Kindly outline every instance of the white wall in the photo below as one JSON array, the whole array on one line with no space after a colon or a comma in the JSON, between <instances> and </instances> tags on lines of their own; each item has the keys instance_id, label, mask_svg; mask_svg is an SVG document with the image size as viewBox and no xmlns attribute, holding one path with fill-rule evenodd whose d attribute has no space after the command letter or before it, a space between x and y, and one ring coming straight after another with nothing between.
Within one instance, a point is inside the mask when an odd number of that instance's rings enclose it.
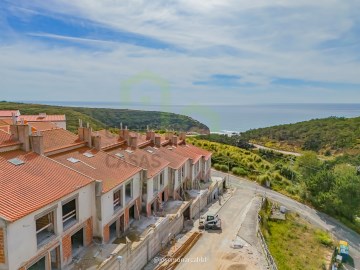
<instances>
[{"instance_id":1,"label":"white wall","mask_svg":"<svg viewBox=\"0 0 360 270\"><path fill-rule=\"evenodd\" d=\"M59 127L62 128L66 130L66 121L60 121L58 122L52 122L55 124Z\"/></svg>"},{"instance_id":2,"label":"white wall","mask_svg":"<svg viewBox=\"0 0 360 270\"><path fill-rule=\"evenodd\" d=\"M63 233L62 214L62 206L61 202L66 200L78 194L78 222L82 223L93 215L95 211L95 205L94 200L95 196L94 192L95 188L95 182L78 190L56 202L55 202L12 223L9 223L7 228L8 250L9 269L18 269L21 265L23 263L31 259L44 251L47 245L39 249L37 247L35 216L54 207L55 207L56 222L57 238L50 242L54 242L61 239Z\"/></svg>"},{"instance_id":3,"label":"white wall","mask_svg":"<svg viewBox=\"0 0 360 270\"><path fill-rule=\"evenodd\" d=\"M150 178L143 181L147 181L147 197L146 204L147 204L153 201L155 195L153 191L154 183L154 179L155 177L160 175L161 172L160 172L152 178ZM164 174L164 183L162 187L160 187L160 179L159 177L158 184L158 192L161 192L164 188L168 186L169 182L169 178L170 176L168 167L165 167L162 171Z\"/></svg>"},{"instance_id":4,"label":"white wall","mask_svg":"<svg viewBox=\"0 0 360 270\"><path fill-rule=\"evenodd\" d=\"M143 181L147 181L147 189L146 204L150 203L152 200L154 196L153 188L154 182L153 178L148 178L150 179L146 179Z\"/></svg>"},{"instance_id":5,"label":"white wall","mask_svg":"<svg viewBox=\"0 0 360 270\"><path fill-rule=\"evenodd\" d=\"M102 218L100 226L101 232L101 236L103 232L102 229L104 226L112 221L120 213L129 205L133 203L140 195L140 172L139 172L131 178L127 180L121 184L101 196L101 206ZM123 205L122 209L117 210L119 211L114 212L113 201L113 192L122 187L122 205ZM129 201L125 206L125 188L126 184L130 182L132 180L133 182L133 186L132 184L133 191L132 195L133 194L131 201Z\"/></svg>"}]
</instances>

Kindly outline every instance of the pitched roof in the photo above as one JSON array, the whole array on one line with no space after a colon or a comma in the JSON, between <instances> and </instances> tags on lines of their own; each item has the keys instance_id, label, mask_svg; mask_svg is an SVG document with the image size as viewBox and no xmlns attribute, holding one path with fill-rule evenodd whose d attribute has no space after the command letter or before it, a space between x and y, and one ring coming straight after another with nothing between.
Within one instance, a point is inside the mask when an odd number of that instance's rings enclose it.
<instances>
[{"instance_id":1,"label":"pitched roof","mask_svg":"<svg viewBox=\"0 0 360 270\"><path fill-rule=\"evenodd\" d=\"M10 132L10 124L7 123L9 122L0 119L0 130L2 130L6 132Z\"/></svg>"},{"instance_id":2,"label":"pitched roof","mask_svg":"<svg viewBox=\"0 0 360 270\"><path fill-rule=\"evenodd\" d=\"M115 147L124 143L125 143L125 140L124 140L117 135L107 130L101 130L93 133L94 136L95 134L101 136L101 149L105 149Z\"/></svg>"},{"instance_id":3,"label":"pitched roof","mask_svg":"<svg viewBox=\"0 0 360 270\"><path fill-rule=\"evenodd\" d=\"M195 146L191 144L186 144L186 145L189 149L195 153L202 155L205 159L206 160L207 160L211 157L212 153L206 150L199 147Z\"/></svg>"},{"instance_id":4,"label":"pitched roof","mask_svg":"<svg viewBox=\"0 0 360 270\"><path fill-rule=\"evenodd\" d=\"M0 129L0 148L9 146L16 145L20 144L20 142L14 139L12 135L6 132L5 131Z\"/></svg>"},{"instance_id":5,"label":"pitched roof","mask_svg":"<svg viewBox=\"0 0 360 270\"><path fill-rule=\"evenodd\" d=\"M161 158L170 162L169 167L176 170L178 169L185 164L188 159L188 158L176 153L177 152L172 151L173 148L172 147L168 147L154 148L149 147L145 149L145 150L149 149L157 153Z\"/></svg>"},{"instance_id":6,"label":"pitched roof","mask_svg":"<svg viewBox=\"0 0 360 270\"><path fill-rule=\"evenodd\" d=\"M54 202L86 185L90 184L93 180L62 165L46 157L33 153L26 153L19 150L4 153L0 153L0 216L6 220L10 221L14 221L23 217ZM21 165L15 165L7 161L14 158L18 158L25 163Z\"/></svg>"},{"instance_id":7,"label":"pitched roof","mask_svg":"<svg viewBox=\"0 0 360 270\"><path fill-rule=\"evenodd\" d=\"M109 155L107 153L86 147L83 147L78 149L51 156L51 158L92 178L97 180L101 180L103 184L103 190L104 194L132 177L137 173L141 171L141 168L133 165ZM75 159L75 162L68 161L71 158Z\"/></svg>"},{"instance_id":8,"label":"pitched roof","mask_svg":"<svg viewBox=\"0 0 360 270\"><path fill-rule=\"evenodd\" d=\"M10 119L0 119L0 126L9 125L13 124L12 123L12 120Z\"/></svg>"},{"instance_id":9,"label":"pitched roof","mask_svg":"<svg viewBox=\"0 0 360 270\"><path fill-rule=\"evenodd\" d=\"M44 115L38 114L40 115L22 115L17 118L19 119L17 120L22 119L28 122L57 122L66 121L66 116L64 115Z\"/></svg>"},{"instance_id":10,"label":"pitched roof","mask_svg":"<svg viewBox=\"0 0 360 270\"><path fill-rule=\"evenodd\" d=\"M44 141L44 149L45 153L54 151L78 145L84 144L85 142L80 140L77 135L61 128L55 128L57 129L53 129L42 131L41 134L43 135Z\"/></svg>"},{"instance_id":11,"label":"pitched roof","mask_svg":"<svg viewBox=\"0 0 360 270\"><path fill-rule=\"evenodd\" d=\"M151 143L151 140L149 140L146 138L146 134L139 133L133 132L129 132L129 136L131 137L132 136L136 136L137 138L137 146L139 147L143 147Z\"/></svg>"},{"instance_id":12,"label":"pitched roof","mask_svg":"<svg viewBox=\"0 0 360 270\"><path fill-rule=\"evenodd\" d=\"M118 158L118 159L122 159L134 165L142 168L147 170L147 174L148 178L151 178L159 173L171 163L160 157L160 155L156 153L151 153L146 150L140 149L132 150L129 148L125 150L119 147L119 148L107 151L107 153ZM121 158L116 154L120 154L124 157Z\"/></svg>"},{"instance_id":13,"label":"pitched roof","mask_svg":"<svg viewBox=\"0 0 360 270\"><path fill-rule=\"evenodd\" d=\"M176 153L188 158L192 159L192 164L194 164L198 162L201 159L202 155L194 152L194 151L191 150L189 146L185 145L178 145L177 147L173 147L173 151Z\"/></svg>"},{"instance_id":14,"label":"pitched roof","mask_svg":"<svg viewBox=\"0 0 360 270\"><path fill-rule=\"evenodd\" d=\"M0 118L3 117L12 117L13 112L15 115L19 115L19 110L0 110Z\"/></svg>"},{"instance_id":15,"label":"pitched roof","mask_svg":"<svg viewBox=\"0 0 360 270\"><path fill-rule=\"evenodd\" d=\"M31 127L33 132L34 131L42 131L54 129L58 129L59 127L55 124L51 122L34 122L29 124Z\"/></svg>"}]
</instances>

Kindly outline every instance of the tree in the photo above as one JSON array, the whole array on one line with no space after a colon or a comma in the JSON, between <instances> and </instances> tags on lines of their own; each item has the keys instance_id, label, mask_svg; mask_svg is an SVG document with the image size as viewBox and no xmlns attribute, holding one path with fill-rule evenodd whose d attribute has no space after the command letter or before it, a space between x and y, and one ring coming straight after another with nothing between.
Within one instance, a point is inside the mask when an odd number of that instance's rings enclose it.
<instances>
[{"instance_id":1,"label":"tree","mask_svg":"<svg viewBox=\"0 0 360 270\"><path fill-rule=\"evenodd\" d=\"M306 152L301 156L297 158L296 165L298 169L303 177L305 179L312 176L312 175L316 174L317 171L321 169L322 165L322 163L317 157L316 153L308 151L309 152Z\"/></svg>"},{"instance_id":2,"label":"tree","mask_svg":"<svg viewBox=\"0 0 360 270\"><path fill-rule=\"evenodd\" d=\"M344 216L353 221L354 221L356 215L360 210L360 176L356 174L356 170L354 167L343 164L337 165L334 169L334 173L336 180L335 184L332 190L335 198L335 206L339 214Z\"/></svg>"}]
</instances>

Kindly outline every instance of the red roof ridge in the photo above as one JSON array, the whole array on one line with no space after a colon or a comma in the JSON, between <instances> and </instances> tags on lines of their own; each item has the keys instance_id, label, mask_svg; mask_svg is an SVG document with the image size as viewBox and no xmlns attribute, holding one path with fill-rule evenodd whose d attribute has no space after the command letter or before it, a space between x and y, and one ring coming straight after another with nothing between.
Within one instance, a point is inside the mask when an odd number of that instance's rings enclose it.
<instances>
[{"instance_id":1,"label":"red roof ridge","mask_svg":"<svg viewBox=\"0 0 360 270\"><path fill-rule=\"evenodd\" d=\"M63 164L56 160L46 156L42 155L44 157L49 160L61 165L64 167L65 167L73 171L86 177L91 179L91 180L95 181L97 180L83 173L76 170L75 169L68 166L64 164Z\"/></svg>"}]
</instances>

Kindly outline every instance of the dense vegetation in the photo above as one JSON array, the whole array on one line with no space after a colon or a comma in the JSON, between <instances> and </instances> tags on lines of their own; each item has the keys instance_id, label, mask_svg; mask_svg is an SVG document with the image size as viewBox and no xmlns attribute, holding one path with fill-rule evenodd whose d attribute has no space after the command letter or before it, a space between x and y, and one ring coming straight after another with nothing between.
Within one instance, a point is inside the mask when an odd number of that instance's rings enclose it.
<instances>
[{"instance_id":1,"label":"dense vegetation","mask_svg":"<svg viewBox=\"0 0 360 270\"><path fill-rule=\"evenodd\" d=\"M328 269L331 259L333 242L329 234L324 231L315 228L309 223L297 215L290 213L286 215L286 221L276 220L271 220L270 204L264 204L268 206L260 211L261 221L261 229L270 251L279 269L290 270L299 269Z\"/></svg>"},{"instance_id":2,"label":"dense vegetation","mask_svg":"<svg viewBox=\"0 0 360 270\"><path fill-rule=\"evenodd\" d=\"M281 148L279 149L294 151L308 150L320 153L326 155L330 155L334 153L341 153L349 150L353 153L360 153L360 117L352 118L346 118L330 117L330 118L310 120L293 124L289 124L250 130L243 133L241 135L244 140L249 140L270 147Z\"/></svg>"},{"instance_id":3,"label":"dense vegetation","mask_svg":"<svg viewBox=\"0 0 360 270\"><path fill-rule=\"evenodd\" d=\"M251 149L255 147L242 137L241 136L236 134L231 136L229 136L225 134L210 134L206 135L202 135L197 137L200 139L202 139L214 142L216 142L230 145L249 150L250 149Z\"/></svg>"},{"instance_id":4,"label":"dense vegetation","mask_svg":"<svg viewBox=\"0 0 360 270\"><path fill-rule=\"evenodd\" d=\"M304 203L312 205L318 209L335 217L340 220L353 229L360 231L360 223L358 217L360 217L360 177L358 174L356 165L360 164L360 156L346 155L340 156L331 160L320 160L314 152L306 152L300 157L296 157L268 150L247 150L226 144L217 143L197 138L190 138L187 140L198 146L213 152L212 163L215 169L232 172L233 174L246 177L251 180L257 181L262 185L268 185L273 189L295 199Z\"/></svg>"},{"instance_id":5,"label":"dense vegetation","mask_svg":"<svg viewBox=\"0 0 360 270\"><path fill-rule=\"evenodd\" d=\"M123 109L81 108L73 108L77 111L95 118L109 127L119 127L120 121L131 130L146 130L147 126L157 130L166 129L180 131L191 131L201 133L209 133L209 128L200 122L191 118L191 117L173 113L153 111L144 111Z\"/></svg>"},{"instance_id":6,"label":"dense vegetation","mask_svg":"<svg viewBox=\"0 0 360 270\"><path fill-rule=\"evenodd\" d=\"M70 131L77 132L78 120L82 119L84 123L89 122L90 124L95 130L107 127L119 127L120 123L121 122L130 129L145 130L148 124L151 129L171 129L187 131L193 131L201 133L208 133L209 129L207 126L189 117L172 113L158 112L140 111L136 110L116 109L90 108L56 106L33 104L6 102L0 102L0 110L4 110L19 109L22 114L37 114L43 112L50 114L65 114L67 119L67 126Z\"/></svg>"}]
</instances>

